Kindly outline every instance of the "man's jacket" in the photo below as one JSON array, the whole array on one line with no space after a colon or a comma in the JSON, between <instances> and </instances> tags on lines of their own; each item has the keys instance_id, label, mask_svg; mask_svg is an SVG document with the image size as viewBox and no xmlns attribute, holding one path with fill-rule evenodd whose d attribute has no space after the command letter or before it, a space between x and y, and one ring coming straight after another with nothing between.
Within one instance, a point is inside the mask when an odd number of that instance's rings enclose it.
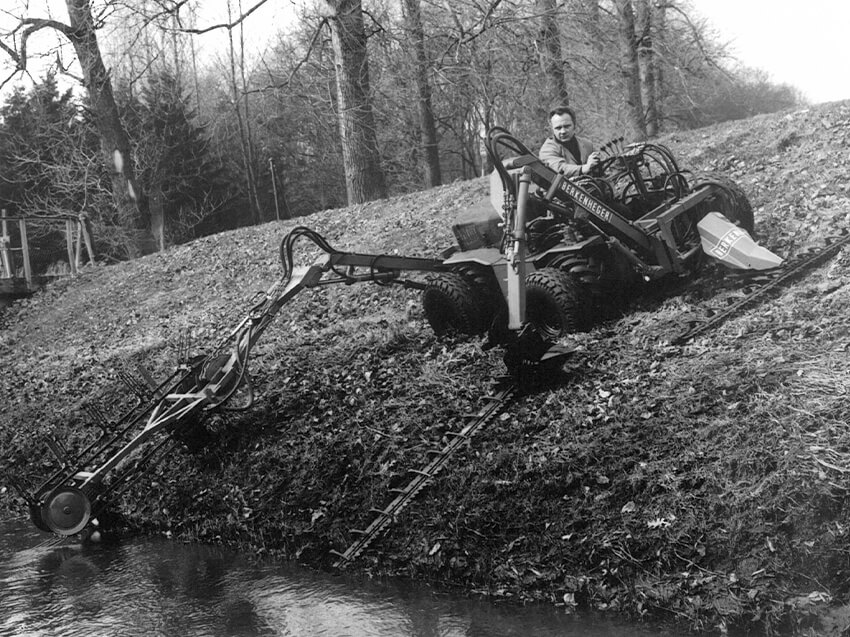
<instances>
[{"instance_id":1,"label":"man's jacket","mask_svg":"<svg viewBox=\"0 0 850 637\"><path fill-rule=\"evenodd\" d=\"M547 138L542 145L538 154L539 159L552 169L568 177L579 176L581 165L585 163L589 154L594 151L592 144L587 140L575 135L578 144L581 157L574 157L565 146L552 137Z\"/></svg>"}]
</instances>

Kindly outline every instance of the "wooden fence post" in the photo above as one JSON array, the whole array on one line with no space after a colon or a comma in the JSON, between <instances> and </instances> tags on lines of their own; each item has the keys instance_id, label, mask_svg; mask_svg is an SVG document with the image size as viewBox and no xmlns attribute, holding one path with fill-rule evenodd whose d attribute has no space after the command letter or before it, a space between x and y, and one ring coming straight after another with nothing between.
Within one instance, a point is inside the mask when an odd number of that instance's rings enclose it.
<instances>
[{"instance_id":1,"label":"wooden fence post","mask_svg":"<svg viewBox=\"0 0 850 637\"><path fill-rule=\"evenodd\" d=\"M88 215L84 212L79 213L80 226L83 238L85 242L89 257L89 265L95 265L95 256L92 245L91 235L89 231L89 226Z\"/></svg>"},{"instance_id":2,"label":"wooden fence post","mask_svg":"<svg viewBox=\"0 0 850 637\"><path fill-rule=\"evenodd\" d=\"M76 227L77 228L76 235L74 241L74 259L75 267L79 269L82 265L81 261L82 255L82 223L78 220Z\"/></svg>"},{"instance_id":3,"label":"wooden fence post","mask_svg":"<svg viewBox=\"0 0 850 637\"><path fill-rule=\"evenodd\" d=\"M69 267L72 275L77 275L77 266L74 252L73 237L73 232L74 228L72 219L68 218L65 223L66 228L65 232L66 236L66 245Z\"/></svg>"},{"instance_id":4,"label":"wooden fence post","mask_svg":"<svg viewBox=\"0 0 850 637\"><path fill-rule=\"evenodd\" d=\"M28 289L31 289L33 284L28 243L27 237L26 222L23 218L19 218L19 226L21 241L21 247L23 259L24 274Z\"/></svg>"},{"instance_id":5,"label":"wooden fence post","mask_svg":"<svg viewBox=\"0 0 850 637\"><path fill-rule=\"evenodd\" d=\"M2 220L2 231L0 234L0 278L13 278L14 274L13 263L10 252L10 244L11 240L8 231L8 227L6 219L7 213L6 209L2 209L0 216Z\"/></svg>"}]
</instances>

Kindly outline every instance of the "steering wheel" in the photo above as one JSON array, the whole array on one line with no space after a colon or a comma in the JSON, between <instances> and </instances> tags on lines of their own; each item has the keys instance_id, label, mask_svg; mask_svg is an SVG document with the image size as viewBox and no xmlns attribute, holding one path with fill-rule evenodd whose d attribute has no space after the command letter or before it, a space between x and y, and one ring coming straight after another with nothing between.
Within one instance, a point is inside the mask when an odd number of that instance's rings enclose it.
<instances>
[{"instance_id":1,"label":"steering wheel","mask_svg":"<svg viewBox=\"0 0 850 637\"><path fill-rule=\"evenodd\" d=\"M592 168L589 174L593 177L606 177L609 171L615 171L613 176L620 173L626 169L622 157L624 149L623 145L624 137L614 138L599 148L597 152L604 154L605 158L599 163Z\"/></svg>"},{"instance_id":2,"label":"steering wheel","mask_svg":"<svg viewBox=\"0 0 850 637\"><path fill-rule=\"evenodd\" d=\"M623 169L621 158L618 156L611 156L606 158L591 168L589 175L595 177L604 177L608 171L613 169L616 164L620 164L620 170Z\"/></svg>"}]
</instances>

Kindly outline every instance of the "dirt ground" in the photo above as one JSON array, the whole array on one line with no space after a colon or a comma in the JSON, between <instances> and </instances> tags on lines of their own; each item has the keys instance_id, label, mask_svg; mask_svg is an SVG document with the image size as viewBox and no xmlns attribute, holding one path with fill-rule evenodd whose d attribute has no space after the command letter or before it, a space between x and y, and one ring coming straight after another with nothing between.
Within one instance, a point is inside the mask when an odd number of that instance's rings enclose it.
<instances>
[{"instance_id":1,"label":"dirt ground","mask_svg":"<svg viewBox=\"0 0 850 637\"><path fill-rule=\"evenodd\" d=\"M567 339L576 349L558 383L522 395L495 423L483 429L352 568L408 576L516 602L543 601L568 611L589 608L677 623L694 631L850 635L850 585L848 497L850 465L850 356L850 250L845 249L827 263L686 345L670 345L691 320L744 292L716 269L671 294L641 299L622 316ZM250 370L257 398L251 410L212 417L206 424L211 443L199 450L181 449L136 484L122 501L122 512L136 526L186 539L232 544L327 569L353 539L350 528L363 528L412 470L426 463L426 452L462 426L461 416L477 410L503 367L499 353L475 339L450 343L437 340L422 317L417 292L366 284L310 290L288 303L253 351ZM450 223L457 213L487 195L484 179L217 235L128 263L93 267L1 312L0 498L8 516L25 513L11 481L34 485L55 463L42 440L50 433L74 449L93 436L90 405L115 416L133 399L118 377L141 366L160 379L172 371L184 336L191 336L195 352L205 352L246 314L256 296L279 278L278 241L297 224L312 227L338 249L435 257L453 242ZM729 123L662 138L684 168L720 172L740 183L753 203L759 242L789 260L850 228L850 103L836 103Z\"/></svg>"}]
</instances>

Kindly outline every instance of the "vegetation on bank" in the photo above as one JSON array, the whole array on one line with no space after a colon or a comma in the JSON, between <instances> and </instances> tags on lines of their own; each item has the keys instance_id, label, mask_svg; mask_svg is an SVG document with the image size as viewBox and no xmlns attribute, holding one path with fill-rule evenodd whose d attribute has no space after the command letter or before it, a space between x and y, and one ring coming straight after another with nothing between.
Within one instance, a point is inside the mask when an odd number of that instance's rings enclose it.
<instances>
[{"instance_id":1,"label":"vegetation on bank","mask_svg":"<svg viewBox=\"0 0 850 637\"><path fill-rule=\"evenodd\" d=\"M850 472L848 318L850 314L850 252L846 249L822 267L684 347L668 344L706 306L743 293L714 268L692 284L639 301L621 317L569 339L577 348L559 382L524 395L495 423L479 433L354 568L431 580L496 597L675 620L698 630L841 634L849 623L847 479ZM307 291L288 304L254 350L250 368L258 398L253 410L214 417L208 424L209 443L198 451L181 450L138 484L123 502L123 511L134 524L183 538L235 544L326 568L351 540L349 528L362 528L413 468L477 405L503 367L497 351L484 351L478 341L440 342L426 326L414 292L365 284ZM172 366L182 330L190 330L199 347L213 343L248 311L254 291L267 289L280 274L276 245L295 222L277 222L206 237L132 262L92 268L6 310L0 317L0 392L7 398L0 419L3 505L12 515L23 512L6 479L35 482L52 461L39 436L50 431L73 447L93 433L83 407L92 401L115 413L127 393L117 374L138 364L161 378ZM837 103L714 126L662 138L686 168L721 171L741 184L754 204L759 240L788 259L850 227L850 103ZM456 213L486 195L486 180L474 180L377 202L314 214L299 221L321 233L339 250L433 256L452 243L450 224Z\"/></svg>"}]
</instances>

